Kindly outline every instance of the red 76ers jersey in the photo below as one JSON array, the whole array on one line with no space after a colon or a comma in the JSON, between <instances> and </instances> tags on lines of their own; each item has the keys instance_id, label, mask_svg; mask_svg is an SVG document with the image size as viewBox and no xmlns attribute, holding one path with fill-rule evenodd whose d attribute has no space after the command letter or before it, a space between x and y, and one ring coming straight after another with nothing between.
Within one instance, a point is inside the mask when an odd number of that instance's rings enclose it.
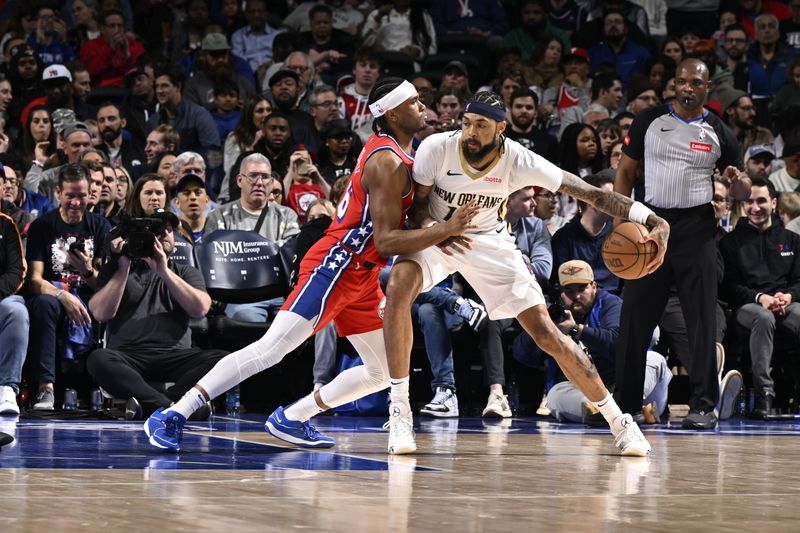
<instances>
[{"instance_id":1,"label":"red 76ers jersey","mask_svg":"<svg viewBox=\"0 0 800 533\"><path fill-rule=\"evenodd\" d=\"M372 155L382 150L390 150L398 156L408 169L409 192L402 197L402 216L397 222L397 228L402 228L406 219L406 213L413 203L414 191L411 176L414 158L403 150L394 138L382 132L377 134L373 133L368 139L357 160L355 168L343 195L339 202L336 215L333 222L326 232L327 236L334 237L348 250L355 254L360 262L371 262L380 266L385 266L388 260L378 253L373 240L373 228L370 212L370 195L362 188L361 181L364 166Z\"/></svg>"}]
</instances>

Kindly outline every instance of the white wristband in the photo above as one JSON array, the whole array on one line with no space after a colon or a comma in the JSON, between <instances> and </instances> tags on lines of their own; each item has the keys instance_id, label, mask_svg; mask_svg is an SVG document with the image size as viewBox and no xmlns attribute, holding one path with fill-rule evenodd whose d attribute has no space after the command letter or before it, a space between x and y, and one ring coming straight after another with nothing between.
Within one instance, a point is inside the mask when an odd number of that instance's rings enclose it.
<instances>
[{"instance_id":1,"label":"white wristband","mask_svg":"<svg viewBox=\"0 0 800 533\"><path fill-rule=\"evenodd\" d=\"M438 222L434 220L425 225L425 228L429 228L437 224Z\"/></svg>"},{"instance_id":2,"label":"white wristband","mask_svg":"<svg viewBox=\"0 0 800 533\"><path fill-rule=\"evenodd\" d=\"M645 225L648 218L650 214L653 214L653 211L640 202L637 201L632 204L629 211L628 218L629 220L640 224Z\"/></svg>"}]
</instances>

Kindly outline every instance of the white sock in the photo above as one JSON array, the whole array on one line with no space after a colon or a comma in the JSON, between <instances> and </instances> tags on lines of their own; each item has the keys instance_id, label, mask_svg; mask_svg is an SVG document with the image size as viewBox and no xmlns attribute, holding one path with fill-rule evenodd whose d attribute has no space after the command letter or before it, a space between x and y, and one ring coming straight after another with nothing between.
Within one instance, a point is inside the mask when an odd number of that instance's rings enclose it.
<instances>
[{"instance_id":1,"label":"white sock","mask_svg":"<svg viewBox=\"0 0 800 533\"><path fill-rule=\"evenodd\" d=\"M285 409L284 413L287 419L293 421L305 422L323 411L317 404L314 397L314 393L307 395Z\"/></svg>"},{"instance_id":2,"label":"white sock","mask_svg":"<svg viewBox=\"0 0 800 533\"><path fill-rule=\"evenodd\" d=\"M191 387L177 403L165 410L167 412L173 411L178 413L188 419L191 414L204 405L207 401L199 389Z\"/></svg>"},{"instance_id":3,"label":"white sock","mask_svg":"<svg viewBox=\"0 0 800 533\"><path fill-rule=\"evenodd\" d=\"M409 376L398 379L394 378L390 378L390 398L391 402L396 402L408 405L409 403Z\"/></svg>"},{"instance_id":4,"label":"white sock","mask_svg":"<svg viewBox=\"0 0 800 533\"><path fill-rule=\"evenodd\" d=\"M607 393L606 397L598 402L594 402L595 407L599 409L615 435L622 428L615 428L614 421L623 414L621 410L612 397L611 393Z\"/></svg>"}]
</instances>

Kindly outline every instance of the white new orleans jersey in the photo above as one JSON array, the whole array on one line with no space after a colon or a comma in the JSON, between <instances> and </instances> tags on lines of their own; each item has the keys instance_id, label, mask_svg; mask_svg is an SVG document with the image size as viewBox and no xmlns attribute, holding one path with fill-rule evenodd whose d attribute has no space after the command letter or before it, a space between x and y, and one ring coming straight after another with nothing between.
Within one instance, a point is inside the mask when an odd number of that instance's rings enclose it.
<instances>
[{"instance_id":1,"label":"white new orleans jersey","mask_svg":"<svg viewBox=\"0 0 800 533\"><path fill-rule=\"evenodd\" d=\"M545 159L510 139L506 139L496 159L486 169L479 171L469 165L463 155L461 145L462 131L432 134L421 143L416 153L413 171L414 180L422 185L433 186L429 199L429 210L433 219L441 222L450 218L457 208L473 200L477 200L480 209L472 222L479 227L472 232L480 233L494 230L503 219L505 202L510 193L527 186L538 186L554 192L561 186L562 170Z\"/></svg>"}]
</instances>

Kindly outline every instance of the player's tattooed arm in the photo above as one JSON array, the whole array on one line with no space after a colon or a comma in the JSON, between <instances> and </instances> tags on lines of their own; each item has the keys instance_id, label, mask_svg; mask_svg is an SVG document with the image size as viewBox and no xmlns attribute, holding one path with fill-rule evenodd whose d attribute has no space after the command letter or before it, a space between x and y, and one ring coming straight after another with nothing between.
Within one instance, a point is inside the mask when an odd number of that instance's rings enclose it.
<instances>
[{"instance_id":1,"label":"player's tattooed arm","mask_svg":"<svg viewBox=\"0 0 800 533\"><path fill-rule=\"evenodd\" d=\"M628 220L631 206L635 203L631 198L615 192L611 192L600 189L589 184L577 176L568 172L564 172L562 184L558 192L563 192L592 205L601 211L614 217ZM645 225L651 230L665 222L655 214L649 214Z\"/></svg>"},{"instance_id":2,"label":"player's tattooed arm","mask_svg":"<svg viewBox=\"0 0 800 533\"><path fill-rule=\"evenodd\" d=\"M574 197L593 206L602 211L617 218L627 219L630 208L633 203L632 199L617 193L610 192L600 189L589 184L579 177L567 171L563 172L562 184L558 191Z\"/></svg>"},{"instance_id":3,"label":"player's tattooed arm","mask_svg":"<svg viewBox=\"0 0 800 533\"><path fill-rule=\"evenodd\" d=\"M591 185L572 173L564 172L561 186L558 192L563 192L583 201L616 218L630 220L630 214L634 201L629 197L614 191L606 191ZM662 218L651 212L647 217L645 225L649 231L643 241L654 241L658 250L655 258L646 266L648 273L655 271L662 263L665 255L670 231L669 224Z\"/></svg>"}]
</instances>

